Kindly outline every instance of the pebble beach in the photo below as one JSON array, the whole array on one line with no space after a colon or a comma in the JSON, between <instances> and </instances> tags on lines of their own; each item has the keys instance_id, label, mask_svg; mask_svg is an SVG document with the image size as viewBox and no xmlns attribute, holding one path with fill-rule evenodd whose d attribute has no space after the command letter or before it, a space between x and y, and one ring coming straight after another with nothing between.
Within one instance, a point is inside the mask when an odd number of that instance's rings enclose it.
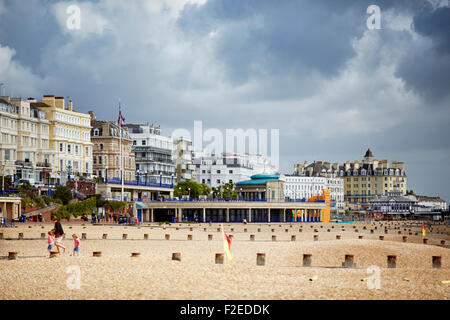
<instances>
[{"instance_id":1,"label":"pebble beach","mask_svg":"<svg viewBox=\"0 0 450 320\"><path fill-rule=\"evenodd\" d=\"M66 236L63 245L67 247L67 252L51 259L47 251L47 232L54 226L49 223L28 223L0 229L0 299L74 299L78 300L99 299L226 299L248 299L252 300L279 299L431 299L446 300L450 298L450 277L449 226L435 224L426 235L428 242L424 244L420 226L405 222L383 222L342 224L330 223L282 223L224 224L225 233L232 236L231 251L234 258L230 261L225 256L223 264L215 264L215 253L225 253L219 224L143 224L139 226L95 225L62 221ZM73 246L72 233L81 237L84 232L86 238L81 240L80 257L71 257ZM374 265L379 273L379 288L370 287L372 270ZM68 283L73 277L74 268L80 271L79 288L70 287ZM342 266L346 255L353 255L355 267L347 268ZM396 268L387 268L387 255L396 255ZM256 265L257 253L265 253L265 265ZM441 268L433 268L432 256L441 256ZM311 266L303 266L303 254L311 254ZM181 253L181 261L172 261L172 253ZM8 259L9 252L17 252L17 259ZM93 251L101 251L101 257L93 257ZM131 257L131 253L139 253L139 257ZM23 233L23 239L19 239L19 233ZM45 233L45 238L41 240L41 233Z\"/></svg>"}]
</instances>

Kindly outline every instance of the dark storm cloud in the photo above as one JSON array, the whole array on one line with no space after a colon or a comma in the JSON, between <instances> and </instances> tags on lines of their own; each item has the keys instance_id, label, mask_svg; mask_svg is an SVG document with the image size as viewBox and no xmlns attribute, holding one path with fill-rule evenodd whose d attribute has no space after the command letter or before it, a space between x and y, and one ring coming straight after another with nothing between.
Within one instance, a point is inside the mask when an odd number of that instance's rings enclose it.
<instances>
[{"instance_id":1,"label":"dark storm cloud","mask_svg":"<svg viewBox=\"0 0 450 320\"><path fill-rule=\"evenodd\" d=\"M428 106L432 108L436 106L438 101L450 95L450 7L442 7L434 9L430 6L425 6L415 13L413 20L413 26L415 31L432 41L432 48L425 46L416 46L405 58L399 65L397 71L397 75L404 79L409 88L421 94L430 102Z\"/></svg>"},{"instance_id":2,"label":"dark storm cloud","mask_svg":"<svg viewBox=\"0 0 450 320\"><path fill-rule=\"evenodd\" d=\"M429 6L424 8L415 15L413 20L413 24L415 31L424 36L430 37L433 41L437 52L441 54L450 54L450 7L441 7L434 9Z\"/></svg>"},{"instance_id":3,"label":"dark storm cloud","mask_svg":"<svg viewBox=\"0 0 450 320\"><path fill-rule=\"evenodd\" d=\"M325 3L294 1L208 1L204 6L198 7L194 5L186 6L178 23L187 34L193 36L203 36L211 32L219 31L219 38L216 44L215 51L219 61L225 64L229 77L238 84L244 82L251 77L260 77L292 74L300 78L316 70L326 76L336 75L340 67L355 54L351 46L351 40L362 35L365 27L365 10L359 11L354 8L338 6L338 11L333 3L329 5Z\"/></svg>"},{"instance_id":4,"label":"dark storm cloud","mask_svg":"<svg viewBox=\"0 0 450 320\"><path fill-rule=\"evenodd\" d=\"M42 53L48 46L52 42L55 40L60 43L64 41L62 34L59 32L60 28L51 10L51 5L57 1L23 0L18 0L14 1L4 1L6 14L3 14L0 19L0 44L4 46L8 46L16 50L16 57L23 64L36 70L39 66Z\"/></svg>"}]
</instances>

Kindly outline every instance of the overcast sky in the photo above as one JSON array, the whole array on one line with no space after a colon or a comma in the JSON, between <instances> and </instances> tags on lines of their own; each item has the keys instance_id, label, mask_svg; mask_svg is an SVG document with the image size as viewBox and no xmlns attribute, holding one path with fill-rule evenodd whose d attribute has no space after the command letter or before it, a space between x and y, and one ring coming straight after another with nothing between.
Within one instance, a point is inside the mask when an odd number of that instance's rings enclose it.
<instances>
[{"instance_id":1,"label":"overcast sky","mask_svg":"<svg viewBox=\"0 0 450 320\"><path fill-rule=\"evenodd\" d=\"M420 194L438 195L450 201L450 128L450 7L448 1L408 0L387 1L365 0L314 1L176 0L124 1L104 0L94 1L0 0L0 77L7 95L41 98L44 93L72 98L76 110L84 112L94 110L98 120L116 120L120 98L126 122L159 124L168 136L176 127L192 130L195 119L203 121L203 128L231 128L280 129L280 168L282 173L292 173L294 163L318 160L337 162L360 160L369 146L377 159L405 161L409 188ZM77 4L81 10L81 29L73 30L67 29L67 6ZM381 8L381 29L368 30L366 22L370 15L365 10L373 3Z\"/></svg>"}]
</instances>

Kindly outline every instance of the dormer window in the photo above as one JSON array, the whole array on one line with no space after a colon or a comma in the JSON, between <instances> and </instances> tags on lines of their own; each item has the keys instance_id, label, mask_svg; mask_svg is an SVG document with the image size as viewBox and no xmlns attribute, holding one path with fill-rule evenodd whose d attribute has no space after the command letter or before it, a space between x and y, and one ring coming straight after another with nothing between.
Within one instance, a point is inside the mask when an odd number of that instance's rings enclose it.
<instances>
[{"instance_id":1,"label":"dormer window","mask_svg":"<svg viewBox=\"0 0 450 320\"><path fill-rule=\"evenodd\" d=\"M361 175L364 175L365 177L366 173L366 170L364 169L362 170L361 171Z\"/></svg>"},{"instance_id":2,"label":"dormer window","mask_svg":"<svg viewBox=\"0 0 450 320\"><path fill-rule=\"evenodd\" d=\"M98 129L94 129L94 136L98 136L99 134L99 130Z\"/></svg>"},{"instance_id":3,"label":"dormer window","mask_svg":"<svg viewBox=\"0 0 450 320\"><path fill-rule=\"evenodd\" d=\"M357 176L358 175L358 171L356 170L354 170L353 173L354 176Z\"/></svg>"}]
</instances>

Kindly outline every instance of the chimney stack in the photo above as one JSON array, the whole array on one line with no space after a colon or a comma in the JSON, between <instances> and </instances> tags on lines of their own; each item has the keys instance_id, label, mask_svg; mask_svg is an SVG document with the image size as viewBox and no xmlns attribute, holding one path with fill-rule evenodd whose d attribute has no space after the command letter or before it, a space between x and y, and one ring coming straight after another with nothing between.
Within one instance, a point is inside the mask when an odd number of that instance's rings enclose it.
<instances>
[{"instance_id":1,"label":"chimney stack","mask_svg":"<svg viewBox=\"0 0 450 320\"><path fill-rule=\"evenodd\" d=\"M42 102L47 104L48 105L52 107L55 107L55 99L54 95L44 95L42 101Z\"/></svg>"},{"instance_id":2,"label":"chimney stack","mask_svg":"<svg viewBox=\"0 0 450 320\"><path fill-rule=\"evenodd\" d=\"M55 103L56 107L61 109L65 109L65 102L64 97L55 97Z\"/></svg>"},{"instance_id":3,"label":"chimney stack","mask_svg":"<svg viewBox=\"0 0 450 320\"><path fill-rule=\"evenodd\" d=\"M89 111L88 113L90 116L91 121L95 120L95 116L94 111Z\"/></svg>"},{"instance_id":4,"label":"chimney stack","mask_svg":"<svg viewBox=\"0 0 450 320\"><path fill-rule=\"evenodd\" d=\"M68 105L68 109L69 111L73 111L73 109L72 100L69 100Z\"/></svg>"}]
</instances>

